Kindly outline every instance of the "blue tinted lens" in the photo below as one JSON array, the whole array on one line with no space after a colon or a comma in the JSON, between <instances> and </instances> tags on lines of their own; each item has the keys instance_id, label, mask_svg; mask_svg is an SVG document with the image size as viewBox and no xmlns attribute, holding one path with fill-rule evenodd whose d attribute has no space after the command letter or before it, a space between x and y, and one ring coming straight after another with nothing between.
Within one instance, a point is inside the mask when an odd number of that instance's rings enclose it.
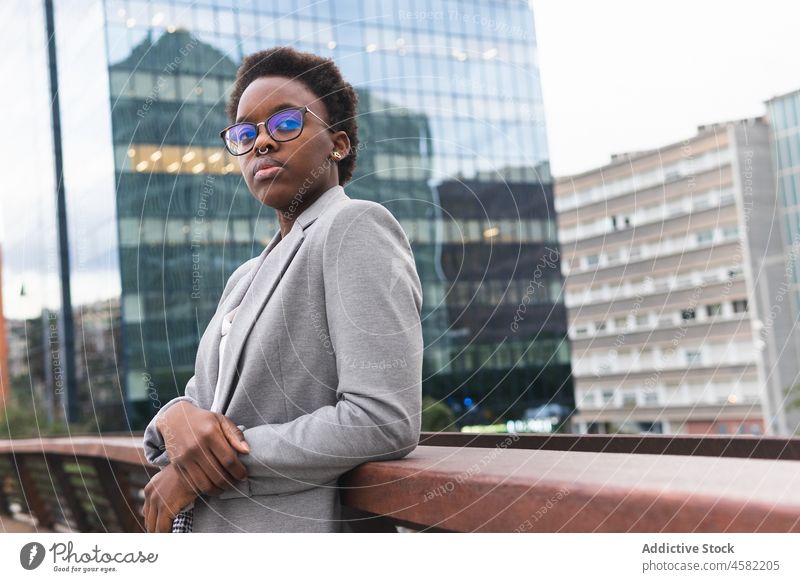
<instances>
[{"instance_id":1,"label":"blue tinted lens","mask_svg":"<svg viewBox=\"0 0 800 582\"><path fill-rule=\"evenodd\" d=\"M257 127L253 124L247 123L243 123L234 126L229 129L226 134L226 142L233 153L237 153L240 151L245 150L251 147L257 136Z\"/></svg>"},{"instance_id":2,"label":"blue tinted lens","mask_svg":"<svg viewBox=\"0 0 800 582\"><path fill-rule=\"evenodd\" d=\"M292 109L279 112L269 118L267 124L270 134L277 139L285 139L293 137L299 133L303 126L303 109Z\"/></svg>"}]
</instances>

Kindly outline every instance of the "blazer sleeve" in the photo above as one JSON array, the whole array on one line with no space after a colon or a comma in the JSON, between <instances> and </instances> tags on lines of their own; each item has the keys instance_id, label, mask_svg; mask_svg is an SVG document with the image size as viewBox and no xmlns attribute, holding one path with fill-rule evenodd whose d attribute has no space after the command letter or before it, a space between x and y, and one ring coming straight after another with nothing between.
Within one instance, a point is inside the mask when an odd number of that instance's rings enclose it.
<instances>
[{"instance_id":1,"label":"blazer sleeve","mask_svg":"<svg viewBox=\"0 0 800 582\"><path fill-rule=\"evenodd\" d=\"M146 459L152 464L162 467L168 465L170 461L166 449L166 442L164 437L156 427L157 419L169 408L179 402L188 401L198 407L195 375L193 375L188 382L185 391L185 395L174 398L162 406L146 427L143 439L144 451Z\"/></svg>"},{"instance_id":2,"label":"blazer sleeve","mask_svg":"<svg viewBox=\"0 0 800 582\"><path fill-rule=\"evenodd\" d=\"M324 245L323 260L324 293L330 337L335 355L338 375L337 403L320 408L286 423L257 425L243 431L252 452L238 455L248 471L248 478L257 477L260 494L291 493L330 483L349 470L365 462L403 458L416 447L419 440L421 420L421 385L423 344L421 324L422 291L410 244L398 221L382 206L372 202L354 201L341 210L333 220Z\"/></svg>"},{"instance_id":3,"label":"blazer sleeve","mask_svg":"<svg viewBox=\"0 0 800 582\"><path fill-rule=\"evenodd\" d=\"M145 429L143 440L144 453L147 460L152 464L163 467L170 463L166 450L165 438L156 427L156 422L165 411L178 402L187 401L199 407L196 380L194 374L187 383L184 394L169 401L160 408ZM236 269L227 282L217 307L218 310L243 274L248 272L253 260L253 258Z\"/></svg>"}]
</instances>

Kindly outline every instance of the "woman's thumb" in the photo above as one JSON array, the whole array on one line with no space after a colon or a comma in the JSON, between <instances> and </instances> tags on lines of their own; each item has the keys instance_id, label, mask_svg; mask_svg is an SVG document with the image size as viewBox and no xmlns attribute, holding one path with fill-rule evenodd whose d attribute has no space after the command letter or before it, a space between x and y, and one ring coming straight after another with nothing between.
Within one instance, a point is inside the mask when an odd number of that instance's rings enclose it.
<instances>
[{"instance_id":1,"label":"woman's thumb","mask_svg":"<svg viewBox=\"0 0 800 582\"><path fill-rule=\"evenodd\" d=\"M243 432L229 419L223 415L219 415L219 419L223 433L226 437L228 441L234 449L241 453L246 454L250 454L250 448L245 439Z\"/></svg>"}]
</instances>

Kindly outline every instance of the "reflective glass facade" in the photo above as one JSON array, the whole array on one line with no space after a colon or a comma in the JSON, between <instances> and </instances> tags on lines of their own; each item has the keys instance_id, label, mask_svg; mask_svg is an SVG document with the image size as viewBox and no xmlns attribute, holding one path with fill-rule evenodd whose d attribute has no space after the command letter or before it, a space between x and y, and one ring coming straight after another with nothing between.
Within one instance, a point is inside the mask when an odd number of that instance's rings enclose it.
<instances>
[{"instance_id":1,"label":"reflective glass facade","mask_svg":"<svg viewBox=\"0 0 800 582\"><path fill-rule=\"evenodd\" d=\"M333 58L360 95L359 128L362 143L355 177L345 188L349 196L381 202L398 218L411 240L424 290L425 392L448 403L461 426L519 420L546 403L573 409L568 340L533 18L529 3L515 0L443 2L409 0L375 1L239 0L149 2L130 0L56 2L57 23L69 38L58 46L65 118L65 170L71 242L77 257L73 265L74 305L118 298L119 336L106 358L118 370L116 391L126 403L114 425L141 428L161 403L182 392L192 373L198 340L216 307L226 279L237 266L260 252L278 227L273 210L260 205L247 191L236 162L222 149L217 132L227 124L224 105L242 55L281 44Z\"/></svg>"},{"instance_id":2,"label":"reflective glass facade","mask_svg":"<svg viewBox=\"0 0 800 582\"><path fill-rule=\"evenodd\" d=\"M779 202L782 208L783 230L785 243L791 263L791 273L795 314L800 313L800 261L797 256L800 251L800 90L773 99L767 102L769 121L772 127L772 148Z\"/></svg>"}]
</instances>

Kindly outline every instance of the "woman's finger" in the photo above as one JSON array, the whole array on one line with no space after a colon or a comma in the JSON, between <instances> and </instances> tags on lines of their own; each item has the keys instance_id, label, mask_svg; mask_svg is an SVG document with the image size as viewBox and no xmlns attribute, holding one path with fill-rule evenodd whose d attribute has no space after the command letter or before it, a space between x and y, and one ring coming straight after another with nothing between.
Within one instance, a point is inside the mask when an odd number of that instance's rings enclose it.
<instances>
[{"instance_id":1,"label":"woman's finger","mask_svg":"<svg viewBox=\"0 0 800 582\"><path fill-rule=\"evenodd\" d=\"M185 479L189 484L196 495L200 495L214 488L218 488L215 482L208 475L204 466L196 461L193 461L186 470L189 476Z\"/></svg>"},{"instance_id":2,"label":"woman's finger","mask_svg":"<svg viewBox=\"0 0 800 582\"><path fill-rule=\"evenodd\" d=\"M223 433L230 444L235 450L243 454L250 454L250 448L245 439L243 432L229 419L221 414L217 415Z\"/></svg>"},{"instance_id":3,"label":"woman's finger","mask_svg":"<svg viewBox=\"0 0 800 582\"><path fill-rule=\"evenodd\" d=\"M142 513L143 517L143 523L145 532L149 532L148 522L149 508L149 497L145 492L145 495Z\"/></svg>"},{"instance_id":4,"label":"woman's finger","mask_svg":"<svg viewBox=\"0 0 800 582\"><path fill-rule=\"evenodd\" d=\"M212 491L220 491L228 486L232 478L219 466L211 467L203 465L198 465L198 469L202 473L203 479L198 494L209 493ZM214 463L218 463L215 458Z\"/></svg>"},{"instance_id":5,"label":"woman's finger","mask_svg":"<svg viewBox=\"0 0 800 582\"><path fill-rule=\"evenodd\" d=\"M156 526L156 531L159 533L169 533L171 530L172 518L166 508L162 506L159 511Z\"/></svg>"},{"instance_id":6,"label":"woman's finger","mask_svg":"<svg viewBox=\"0 0 800 582\"><path fill-rule=\"evenodd\" d=\"M193 459L197 466L208 481L210 485L223 488L234 479L228 472L219 457L224 457L225 448L229 448L225 439L220 433L215 438L209 439L205 449L203 451L202 457ZM204 483L200 486L204 493L208 486Z\"/></svg>"},{"instance_id":7,"label":"woman's finger","mask_svg":"<svg viewBox=\"0 0 800 582\"><path fill-rule=\"evenodd\" d=\"M246 478L247 474L246 468L239 459L237 453L224 441L213 443L211 450L223 472L226 481L238 481Z\"/></svg>"},{"instance_id":8,"label":"woman's finger","mask_svg":"<svg viewBox=\"0 0 800 582\"><path fill-rule=\"evenodd\" d=\"M211 485L224 488L234 478L227 474L225 467L220 464L217 455L228 446L225 438L221 433L219 426L215 421L215 434L210 435L205 441L203 447L191 455L186 455L180 464L176 464L185 480L191 485L198 494L207 491Z\"/></svg>"},{"instance_id":9,"label":"woman's finger","mask_svg":"<svg viewBox=\"0 0 800 582\"><path fill-rule=\"evenodd\" d=\"M155 525L157 514L157 510L156 503L151 501L148 505L148 507L145 518L146 520L146 530L151 533L155 531Z\"/></svg>"}]
</instances>

